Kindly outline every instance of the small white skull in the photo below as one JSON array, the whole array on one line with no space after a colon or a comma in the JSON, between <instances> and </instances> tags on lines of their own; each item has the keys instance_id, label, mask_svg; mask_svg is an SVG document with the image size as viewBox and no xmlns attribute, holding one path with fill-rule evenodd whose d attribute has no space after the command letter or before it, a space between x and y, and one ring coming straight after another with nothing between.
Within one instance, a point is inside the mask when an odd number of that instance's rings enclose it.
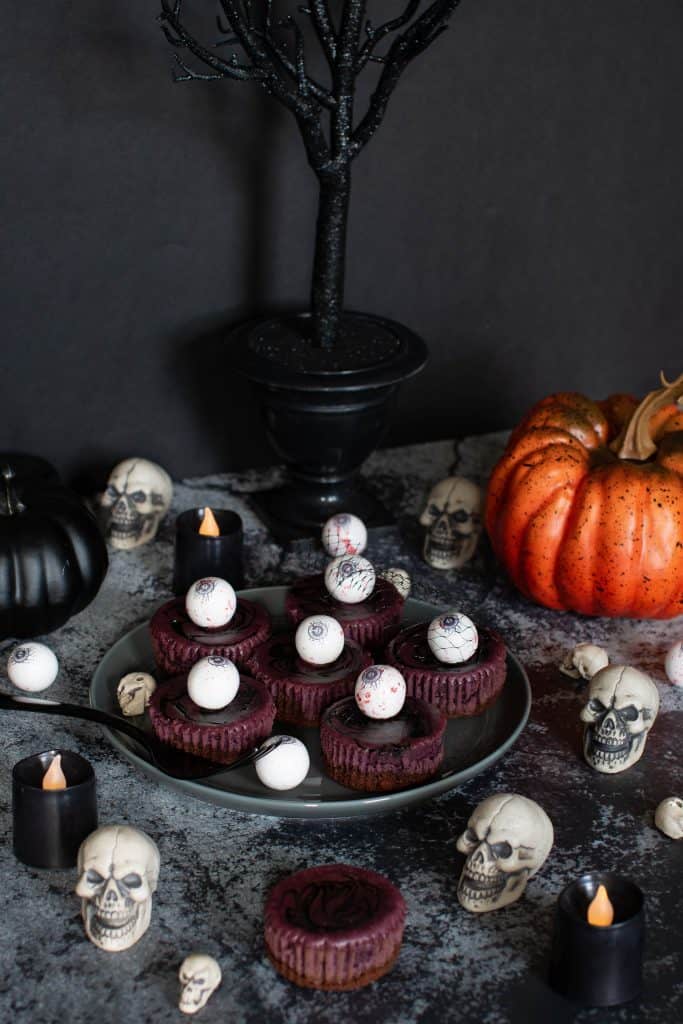
<instances>
[{"instance_id":1,"label":"small white skull","mask_svg":"<svg viewBox=\"0 0 683 1024\"><path fill-rule=\"evenodd\" d=\"M163 468L155 463L142 458L129 458L118 464L111 472L106 489L101 498L100 504L107 521L106 526L107 539L113 548L123 550L133 549L148 542L155 537L160 523L170 507L173 490L171 478Z\"/></svg>"},{"instance_id":2,"label":"small white skull","mask_svg":"<svg viewBox=\"0 0 683 1024\"><path fill-rule=\"evenodd\" d=\"M629 666L617 665L603 668L591 679L588 690L588 700L580 715L585 725L583 746L584 756L589 765L599 772L611 774L626 770L638 761L644 752L647 736L659 711L659 698L657 687L645 673Z\"/></svg>"},{"instance_id":3,"label":"small white skull","mask_svg":"<svg viewBox=\"0 0 683 1024\"><path fill-rule=\"evenodd\" d=\"M208 955L195 952L186 957L179 970L179 978L181 985L179 1008L183 1013L193 1014L205 1006L209 998L221 983L222 975L221 968L215 959Z\"/></svg>"},{"instance_id":4,"label":"small white skull","mask_svg":"<svg viewBox=\"0 0 683 1024\"><path fill-rule=\"evenodd\" d=\"M657 828L664 834L673 839L683 839L683 799L676 797L671 797L662 801L658 806L655 812L654 821Z\"/></svg>"},{"instance_id":5,"label":"small white skull","mask_svg":"<svg viewBox=\"0 0 683 1024\"><path fill-rule=\"evenodd\" d=\"M528 879L540 870L552 847L554 836L553 826L545 811L534 801L516 794L497 794L487 798L476 807L468 822L468 826L457 842L457 850L468 855L458 885L458 900L467 911L479 913L501 908L519 899L525 890Z\"/></svg>"},{"instance_id":6,"label":"small white skull","mask_svg":"<svg viewBox=\"0 0 683 1024\"><path fill-rule=\"evenodd\" d=\"M131 672L122 677L117 687L117 699L123 716L138 716L144 713L156 688L156 682L153 676L144 672Z\"/></svg>"},{"instance_id":7,"label":"small white skull","mask_svg":"<svg viewBox=\"0 0 683 1024\"><path fill-rule=\"evenodd\" d=\"M152 908L152 895L156 890L160 864L159 852L155 843L143 832L128 825L108 825L98 829L85 839L79 850L78 859L79 878L75 892L82 899L81 910L87 936L98 948L113 952L127 949L140 939L149 926Z\"/></svg>"},{"instance_id":8,"label":"small white skull","mask_svg":"<svg viewBox=\"0 0 683 1024\"><path fill-rule=\"evenodd\" d=\"M430 492L426 505L420 517L420 524L427 528L423 549L424 560L431 566L438 569L460 569L473 557L482 531L483 494L481 488L465 478L454 476L440 481Z\"/></svg>"},{"instance_id":9,"label":"small white skull","mask_svg":"<svg viewBox=\"0 0 683 1024\"><path fill-rule=\"evenodd\" d=\"M599 671L609 665L609 658L607 652L599 646L589 643L578 643L559 666L561 672L571 678L589 680Z\"/></svg>"}]
</instances>

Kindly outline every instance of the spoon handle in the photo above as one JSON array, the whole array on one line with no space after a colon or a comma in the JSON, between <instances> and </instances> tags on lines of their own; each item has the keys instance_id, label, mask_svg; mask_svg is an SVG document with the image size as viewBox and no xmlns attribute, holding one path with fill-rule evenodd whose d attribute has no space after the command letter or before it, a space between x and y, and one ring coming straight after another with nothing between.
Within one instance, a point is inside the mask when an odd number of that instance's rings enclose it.
<instances>
[{"instance_id":1,"label":"spoon handle","mask_svg":"<svg viewBox=\"0 0 683 1024\"><path fill-rule=\"evenodd\" d=\"M69 717L96 722L117 730L130 736L140 742L146 743L146 736L140 729L122 719L92 707L29 697L19 697L0 692L0 709L32 712Z\"/></svg>"}]
</instances>

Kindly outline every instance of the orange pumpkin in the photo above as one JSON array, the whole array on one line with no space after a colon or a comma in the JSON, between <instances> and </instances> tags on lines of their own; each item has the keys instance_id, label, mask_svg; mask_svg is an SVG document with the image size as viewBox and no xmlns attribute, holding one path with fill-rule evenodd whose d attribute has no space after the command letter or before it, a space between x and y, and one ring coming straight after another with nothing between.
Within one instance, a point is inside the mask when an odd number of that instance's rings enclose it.
<instances>
[{"instance_id":1,"label":"orange pumpkin","mask_svg":"<svg viewBox=\"0 0 683 1024\"><path fill-rule=\"evenodd\" d=\"M618 394L597 402L575 393L554 394L535 405L513 432L504 455L493 471L487 494L486 527L495 552L515 584L524 594L547 607L594 615L667 618L683 613L683 406L683 374L670 385L662 376L662 387L650 393L640 404L630 396Z\"/></svg>"}]
</instances>

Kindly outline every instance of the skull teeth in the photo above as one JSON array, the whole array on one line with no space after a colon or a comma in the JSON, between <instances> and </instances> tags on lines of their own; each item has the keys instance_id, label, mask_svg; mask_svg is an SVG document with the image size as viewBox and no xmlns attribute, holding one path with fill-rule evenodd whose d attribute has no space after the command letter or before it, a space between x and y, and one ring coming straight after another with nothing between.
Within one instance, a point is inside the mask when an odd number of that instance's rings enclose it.
<instances>
[{"instance_id":1,"label":"skull teeth","mask_svg":"<svg viewBox=\"0 0 683 1024\"><path fill-rule=\"evenodd\" d=\"M501 874L493 875L486 875L469 871L465 871L460 880L459 889L462 894L471 899L486 898L499 894L505 888L505 876Z\"/></svg>"}]
</instances>

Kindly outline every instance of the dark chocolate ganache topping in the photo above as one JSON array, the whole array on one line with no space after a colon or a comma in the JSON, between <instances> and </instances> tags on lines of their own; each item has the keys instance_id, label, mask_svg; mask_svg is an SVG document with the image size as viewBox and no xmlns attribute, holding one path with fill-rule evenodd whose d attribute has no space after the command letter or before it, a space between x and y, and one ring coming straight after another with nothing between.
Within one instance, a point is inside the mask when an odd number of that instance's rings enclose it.
<instances>
[{"instance_id":1,"label":"dark chocolate ganache topping","mask_svg":"<svg viewBox=\"0 0 683 1024\"><path fill-rule=\"evenodd\" d=\"M354 697L348 697L339 701L326 710L322 719L329 727L340 733L351 737L362 747L373 749L408 746L414 739L429 735L434 732L440 720L440 713L424 702L408 697L399 713L391 718L382 720L369 718L359 710Z\"/></svg>"},{"instance_id":2,"label":"dark chocolate ganache topping","mask_svg":"<svg viewBox=\"0 0 683 1024\"><path fill-rule=\"evenodd\" d=\"M332 682L343 679L360 671L364 661L360 648L355 644L347 641L339 657L327 665L314 665L303 661L297 653L293 636L282 636L273 638L259 647L253 659L263 670L276 673L287 679L306 684Z\"/></svg>"},{"instance_id":3,"label":"dark chocolate ganache topping","mask_svg":"<svg viewBox=\"0 0 683 1024\"><path fill-rule=\"evenodd\" d=\"M249 677L241 676L239 689L233 700L225 708L209 711L198 707L191 699L186 690L186 677L177 677L164 685L167 690L161 697L159 706L161 713L170 719L188 722L198 725L221 725L233 722L250 715L263 705L263 693Z\"/></svg>"},{"instance_id":4,"label":"dark chocolate ganache topping","mask_svg":"<svg viewBox=\"0 0 683 1024\"><path fill-rule=\"evenodd\" d=\"M378 576L374 588L367 600L353 604L346 604L332 597L325 587L323 575L319 574L296 581L290 590L295 596L300 609L309 614L319 613L331 615L341 622L358 620L385 610L394 607L399 599L397 590L392 584Z\"/></svg>"},{"instance_id":5,"label":"dark chocolate ganache topping","mask_svg":"<svg viewBox=\"0 0 683 1024\"><path fill-rule=\"evenodd\" d=\"M172 623L176 632L193 642L207 646L227 646L244 640L254 632L260 624L256 619L254 606L249 602L238 599L235 612L230 622L224 626L213 628L200 627L191 620L185 611L183 605L179 603L178 613L173 616Z\"/></svg>"},{"instance_id":6,"label":"dark chocolate ganache topping","mask_svg":"<svg viewBox=\"0 0 683 1024\"><path fill-rule=\"evenodd\" d=\"M458 664L446 664L435 657L427 641L428 623L418 623L402 629L389 645L392 654L398 664L415 668L428 669L432 671L442 671L451 675L461 670L468 670L486 660L491 641L490 634L484 629L479 629L479 646L474 655L466 661Z\"/></svg>"},{"instance_id":7,"label":"dark chocolate ganache topping","mask_svg":"<svg viewBox=\"0 0 683 1024\"><path fill-rule=\"evenodd\" d=\"M290 888L283 893L281 910L286 921L291 925L310 931L331 932L358 928L375 917L384 900L383 892L366 879L360 879L340 872L338 877L308 883L302 888Z\"/></svg>"}]
</instances>

